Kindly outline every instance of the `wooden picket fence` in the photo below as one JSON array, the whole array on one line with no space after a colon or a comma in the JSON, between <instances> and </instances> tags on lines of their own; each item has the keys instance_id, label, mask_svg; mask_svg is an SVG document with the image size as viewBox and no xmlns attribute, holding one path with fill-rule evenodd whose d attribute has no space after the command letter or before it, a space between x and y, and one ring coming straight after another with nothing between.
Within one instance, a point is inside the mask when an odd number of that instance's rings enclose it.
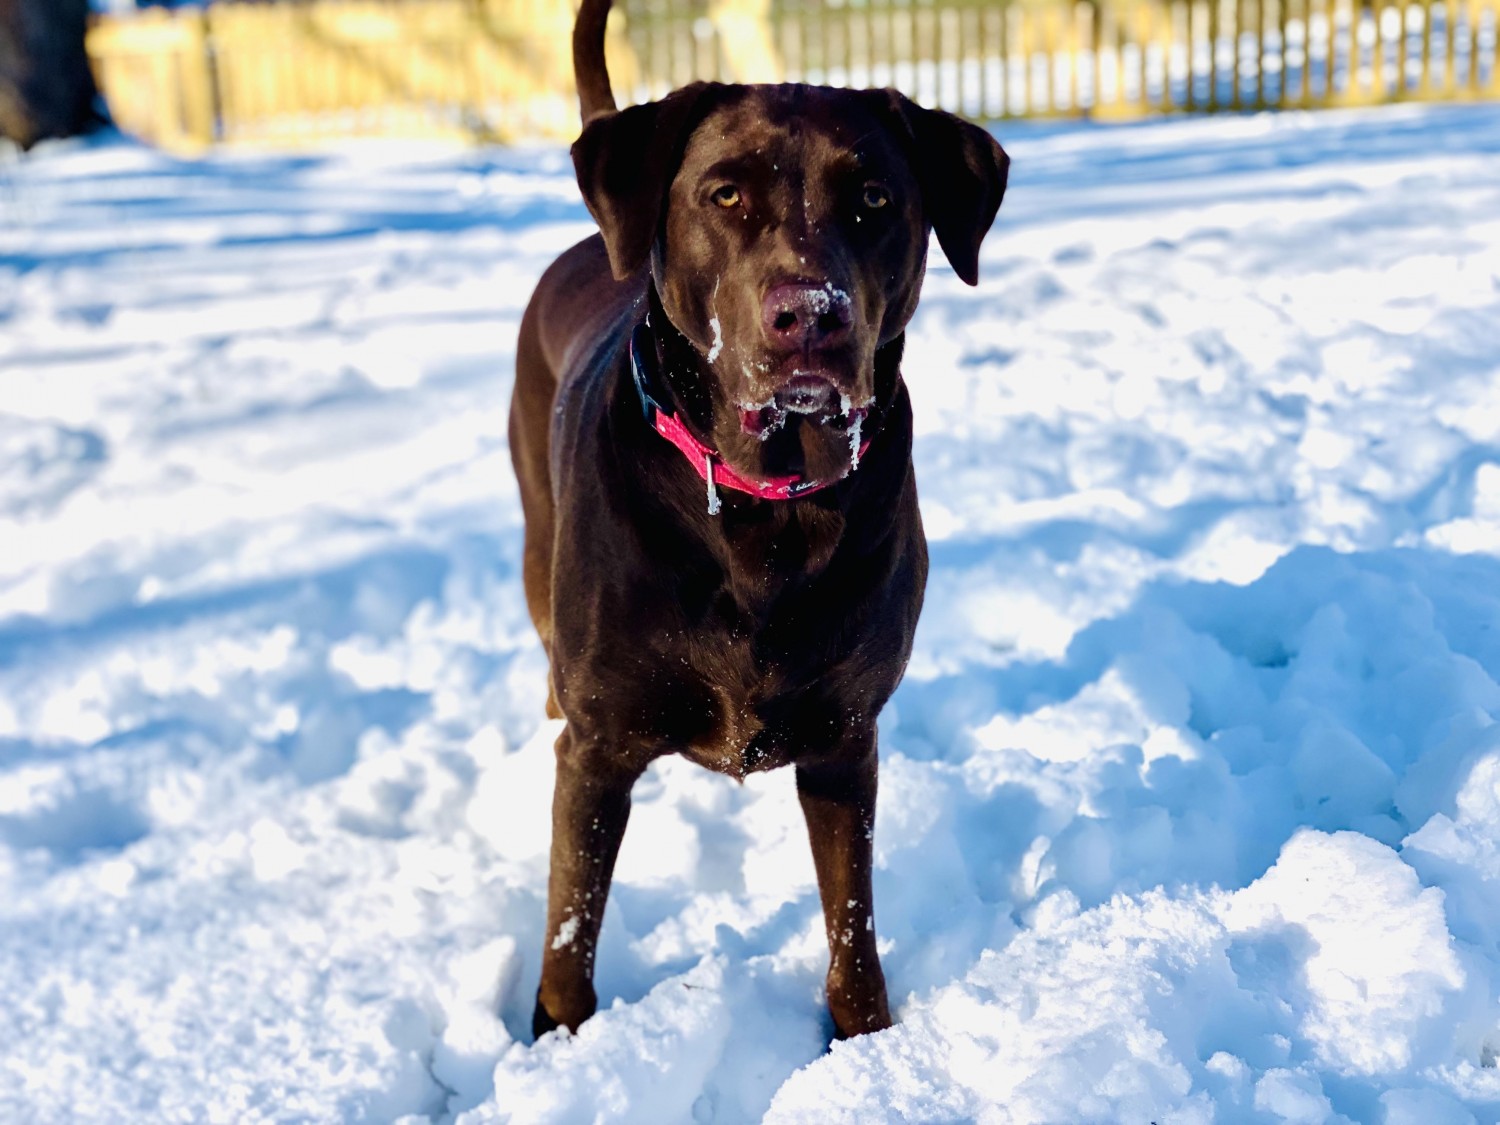
<instances>
[{"instance_id":1,"label":"wooden picket fence","mask_svg":"<svg viewBox=\"0 0 1500 1125\"><path fill-rule=\"evenodd\" d=\"M1496 0L888 0L623 0L611 18L608 53L617 91L625 100L646 100L694 78L898 87L924 104L951 109L979 120L1056 115L1122 117L1168 112L1360 105L1395 101L1500 98ZM348 135L462 136L480 140L571 137L577 126L569 50L571 0L304 0L280 3L237 3L100 20L88 42L111 110L124 127L172 148L193 149L220 142L286 145Z\"/></svg>"},{"instance_id":2,"label":"wooden picket fence","mask_svg":"<svg viewBox=\"0 0 1500 1125\"><path fill-rule=\"evenodd\" d=\"M220 3L201 9L151 10L135 15L102 19L91 29L88 45L110 111L124 128L172 148L195 149L217 142L285 145L341 136L457 136L484 140L567 135L578 127L568 44L573 15L569 0L318 0L294 3Z\"/></svg>"}]
</instances>

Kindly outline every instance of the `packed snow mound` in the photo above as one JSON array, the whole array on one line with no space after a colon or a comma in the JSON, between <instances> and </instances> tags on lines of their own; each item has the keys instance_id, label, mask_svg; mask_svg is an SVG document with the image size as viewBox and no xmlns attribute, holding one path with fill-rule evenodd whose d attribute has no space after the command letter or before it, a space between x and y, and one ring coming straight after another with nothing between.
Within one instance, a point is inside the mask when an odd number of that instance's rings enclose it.
<instances>
[{"instance_id":1,"label":"packed snow mound","mask_svg":"<svg viewBox=\"0 0 1500 1125\"><path fill-rule=\"evenodd\" d=\"M1415 1125L1500 1122L1500 178L1500 116L1490 107L1382 111L1007 130L1013 185L971 291L934 256L905 362L933 575L909 675L883 717L875 913L898 1026L833 1046L820 992L827 955L808 844L789 774L734 782L669 759L639 783L598 953L599 1014L577 1034L530 1038L545 898L554 723L542 721L546 669L520 591L520 515L503 435L514 338L530 285L557 252L592 229L562 152L353 151L177 162L122 142L50 147L0 173L0 1026L0 1118L7 1121L808 1122L1349 1122Z\"/></svg>"},{"instance_id":2,"label":"packed snow mound","mask_svg":"<svg viewBox=\"0 0 1500 1125\"><path fill-rule=\"evenodd\" d=\"M1321 1073L1397 1079L1417 1062L1430 1066L1452 1057L1454 1017L1471 1013L1461 994L1465 980L1449 942L1440 892L1426 889L1392 850L1357 833L1324 834L1306 829L1292 839L1268 874L1241 892L1123 895L1081 914L1066 900L1037 915L1034 926L998 952L986 951L964 978L913 1004L892 1032L847 1043L800 1071L778 1091L767 1121L970 1120L985 1122L1130 1121L1206 1122L1263 1108L1289 1080L1324 1107Z\"/></svg>"}]
</instances>

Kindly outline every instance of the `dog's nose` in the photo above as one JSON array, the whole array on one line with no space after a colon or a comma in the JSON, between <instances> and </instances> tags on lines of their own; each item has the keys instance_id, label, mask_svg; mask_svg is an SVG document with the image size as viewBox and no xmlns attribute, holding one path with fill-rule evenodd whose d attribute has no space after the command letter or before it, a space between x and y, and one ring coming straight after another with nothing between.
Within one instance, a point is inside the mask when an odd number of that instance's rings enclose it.
<instances>
[{"instance_id":1,"label":"dog's nose","mask_svg":"<svg viewBox=\"0 0 1500 1125\"><path fill-rule=\"evenodd\" d=\"M839 342L849 333L852 325L851 300L846 292L830 284L787 283L775 286L767 292L763 301L763 325L768 338L789 347L802 348L812 345L827 345Z\"/></svg>"}]
</instances>

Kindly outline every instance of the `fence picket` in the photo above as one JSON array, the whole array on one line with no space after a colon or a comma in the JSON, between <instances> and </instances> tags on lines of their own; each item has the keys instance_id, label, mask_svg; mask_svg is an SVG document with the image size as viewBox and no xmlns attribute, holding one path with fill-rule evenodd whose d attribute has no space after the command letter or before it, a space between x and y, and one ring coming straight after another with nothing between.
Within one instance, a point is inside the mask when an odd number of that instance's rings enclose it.
<instances>
[{"instance_id":1,"label":"fence picket","mask_svg":"<svg viewBox=\"0 0 1500 1125\"><path fill-rule=\"evenodd\" d=\"M1472 94L1476 95L1482 92L1480 56L1481 46L1481 22L1479 15L1480 10L1477 0L1467 0L1465 7L1465 18L1467 26L1467 49L1468 85Z\"/></svg>"},{"instance_id":2,"label":"fence picket","mask_svg":"<svg viewBox=\"0 0 1500 1125\"><path fill-rule=\"evenodd\" d=\"M1207 15L1206 30L1208 53L1207 68L1208 84L1207 108L1211 113L1220 109L1219 72L1219 52L1221 5L1220 0L1206 0Z\"/></svg>"},{"instance_id":3,"label":"fence picket","mask_svg":"<svg viewBox=\"0 0 1500 1125\"><path fill-rule=\"evenodd\" d=\"M1258 18L1255 34L1255 83L1254 108L1259 111L1270 107L1268 78L1268 61L1273 57L1270 42L1272 31L1271 13L1274 7L1278 19L1284 0L1255 0ZM1278 74L1278 82L1282 76Z\"/></svg>"},{"instance_id":4,"label":"fence picket","mask_svg":"<svg viewBox=\"0 0 1500 1125\"><path fill-rule=\"evenodd\" d=\"M1143 109L1150 106L1150 61L1154 30L1153 13L1156 7L1147 0L1137 0L1134 9L1135 18L1134 23L1138 55L1137 60L1137 88L1135 103Z\"/></svg>"}]
</instances>

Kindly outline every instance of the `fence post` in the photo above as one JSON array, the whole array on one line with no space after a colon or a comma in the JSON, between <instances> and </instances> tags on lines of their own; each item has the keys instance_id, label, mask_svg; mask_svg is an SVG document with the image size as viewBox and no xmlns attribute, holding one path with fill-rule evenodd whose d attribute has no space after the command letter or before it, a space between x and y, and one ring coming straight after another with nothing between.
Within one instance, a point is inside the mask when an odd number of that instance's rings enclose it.
<instances>
[{"instance_id":1,"label":"fence post","mask_svg":"<svg viewBox=\"0 0 1500 1125\"><path fill-rule=\"evenodd\" d=\"M195 146L208 147L214 143L216 119L212 61L210 55L211 48L206 9L176 14L183 29L183 49L179 55L184 121L187 136Z\"/></svg>"},{"instance_id":2,"label":"fence post","mask_svg":"<svg viewBox=\"0 0 1500 1125\"><path fill-rule=\"evenodd\" d=\"M1379 86L1383 98L1387 100L1397 100L1401 97L1400 82L1391 80L1391 74L1398 64L1387 57L1397 50L1397 44L1387 37L1385 31L1386 22L1385 13L1391 8L1385 0L1372 0L1372 9L1375 20L1377 49L1377 58L1376 62Z\"/></svg>"},{"instance_id":3,"label":"fence post","mask_svg":"<svg viewBox=\"0 0 1500 1125\"><path fill-rule=\"evenodd\" d=\"M770 0L715 0L709 6L709 18L717 30L731 80L743 82L781 82L783 71L782 61L771 37ZM807 62L799 60L805 68Z\"/></svg>"},{"instance_id":4,"label":"fence post","mask_svg":"<svg viewBox=\"0 0 1500 1125\"><path fill-rule=\"evenodd\" d=\"M1069 56L1068 89L1068 108L1070 113L1077 114L1080 110L1081 90L1080 73L1085 37L1082 26L1086 21L1092 25L1092 9L1088 0L1080 0L1069 7L1066 47Z\"/></svg>"},{"instance_id":5,"label":"fence post","mask_svg":"<svg viewBox=\"0 0 1500 1125\"><path fill-rule=\"evenodd\" d=\"M1456 89L1456 4L1455 0L1443 0L1445 43L1443 92L1451 95Z\"/></svg>"},{"instance_id":6,"label":"fence post","mask_svg":"<svg viewBox=\"0 0 1500 1125\"><path fill-rule=\"evenodd\" d=\"M1207 20L1209 89L1208 93L1207 106L1210 112L1216 112L1220 107L1220 62L1218 53L1222 36L1222 27L1223 7L1222 0L1208 0L1208 16Z\"/></svg>"},{"instance_id":7,"label":"fence post","mask_svg":"<svg viewBox=\"0 0 1500 1125\"><path fill-rule=\"evenodd\" d=\"M1399 27L1397 45L1397 82L1394 96L1398 100L1406 98L1408 91L1409 46L1408 41L1408 10L1406 0L1396 0L1395 10L1399 17Z\"/></svg>"},{"instance_id":8,"label":"fence post","mask_svg":"<svg viewBox=\"0 0 1500 1125\"><path fill-rule=\"evenodd\" d=\"M1302 64L1298 94L1298 107L1305 109L1310 108L1312 104L1313 38L1313 26L1315 17L1314 0L1300 0L1302 18Z\"/></svg>"},{"instance_id":9,"label":"fence post","mask_svg":"<svg viewBox=\"0 0 1500 1125\"><path fill-rule=\"evenodd\" d=\"M1432 42L1432 0L1418 0L1418 5L1422 14L1421 23L1421 39L1419 63L1419 74L1417 86L1417 96L1423 100L1430 95L1432 86L1431 77Z\"/></svg>"},{"instance_id":10,"label":"fence post","mask_svg":"<svg viewBox=\"0 0 1500 1125\"><path fill-rule=\"evenodd\" d=\"M1231 107L1237 111L1242 108L1242 71L1241 52L1242 38L1245 22L1245 0L1233 0L1231 8L1232 14L1230 32L1230 39L1232 44L1231 65Z\"/></svg>"},{"instance_id":11,"label":"fence post","mask_svg":"<svg viewBox=\"0 0 1500 1125\"><path fill-rule=\"evenodd\" d=\"M1172 69L1173 57L1176 52L1179 27L1179 14L1187 6L1175 0L1165 0L1162 10L1162 39L1161 46L1163 61L1163 79L1161 104L1162 110L1171 111L1177 106L1174 94Z\"/></svg>"},{"instance_id":12,"label":"fence post","mask_svg":"<svg viewBox=\"0 0 1500 1125\"><path fill-rule=\"evenodd\" d=\"M1466 19L1468 34L1468 84L1471 91L1477 95L1483 90L1480 65L1482 44L1481 11L1478 0L1468 0L1466 6ZM1497 29L1497 42L1500 42L1500 29ZM1496 54L1500 54L1499 46Z\"/></svg>"},{"instance_id":13,"label":"fence post","mask_svg":"<svg viewBox=\"0 0 1500 1125\"><path fill-rule=\"evenodd\" d=\"M1107 0L1094 8L1091 32L1093 53L1092 58L1092 111L1097 116L1107 104L1118 103L1118 93L1121 55L1113 0ZM1104 61L1106 43L1111 50L1114 59L1112 96L1107 103L1104 93L1105 66Z\"/></svg>"},{"instance_id":14,"label":"fence post","mask_svg":"<svg viewBox=\"0 0 1500 1125\"><path fill-rule=\"evenodd\" d=\"M1490 14L1491 38L1490 83L1489 90L1492 95L1500 97L1500 8L1493 4L1485 5Z\"/></svg>"},{"instance_id":15,"label":"fence post","mask_svg":"<svg viewBox=\"0 0 1500 1125\"><path fill-rule=\"evenodd\" d=\"M1287 108L1290 104L1288 92L1289 86L1289 51L1287 42L1289 21L1288 16L1288 7L1290 0L1274 0L1276 13L1276 39L1279 62L1277 77L1277 89L1276 108Z\"/></svg>"},{"instance_id":16,"label":"fence post","mask_svg":"<svg viewBox=\"0 0 1500 1125\"><path fill-rule=\"evenodd\" d=\"M1152 18L1151 0L1138 0L1136 7L1136 39L1137 45L1136 64L1137 74L1136 107L1142 114L1151 108L1151 48L1158 26Z\"/></svg>"},{"instance_id":17,"label":"fence post","mask_svg":"<svg viewBox=\"0 0 1500 1125\"><path fill-rule=\"evenodd\" d=\"M1266 107L1266 85L1265 81L1266 67L1267 39L1266 29L1267 19L1266 0L1255 0L1256 26L1254 35L1255 55L1255 87L1254 108L1258 111L1264 111Z\"/></svg>"}]
</instances>

